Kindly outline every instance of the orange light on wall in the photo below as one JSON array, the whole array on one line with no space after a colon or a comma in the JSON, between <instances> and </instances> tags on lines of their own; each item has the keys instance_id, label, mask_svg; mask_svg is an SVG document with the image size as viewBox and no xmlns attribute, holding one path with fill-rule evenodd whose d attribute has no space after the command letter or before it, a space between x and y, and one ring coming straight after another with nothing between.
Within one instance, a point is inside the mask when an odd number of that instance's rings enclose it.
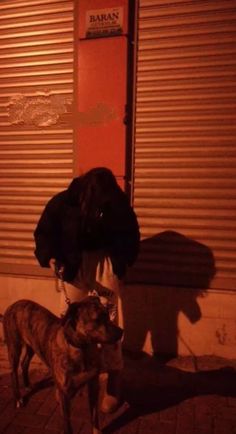
<instances>
[{"instance_id":1,"label":"orange light on wall","mask_svg":"<svg viewBox=\"0 0 236 434\"><path fill-rule=\"evenodd\" d=\"M76 120L77 140L77 166L79 174L95 166L105 166L110 168L121 182L125 178L126 154L126 126L124 122L126 113L127 93L127 19L128 12L127 1L122 0L116 1L81 0L79 4L78 16L79 20L78 61L78 99Z\"/></svg>"}]
</instances>

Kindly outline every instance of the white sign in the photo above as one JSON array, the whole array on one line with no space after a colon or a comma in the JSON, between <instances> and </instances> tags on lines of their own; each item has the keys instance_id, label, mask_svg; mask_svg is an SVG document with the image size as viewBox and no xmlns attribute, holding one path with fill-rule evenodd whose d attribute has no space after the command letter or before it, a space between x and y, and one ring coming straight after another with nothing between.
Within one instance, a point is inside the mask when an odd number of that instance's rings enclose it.
<instances>
[{"instance_id":1,"label":"white sign","mask_svg":"<svg viewBox=\"0 0 236 434\"><path fill-rule=\"evenodd\" d=\"M113 8L99 9L95 10L91 10L86 12L86 38L104 37L122 34L123 30L123 7L115 7Z\"/></svg>"}]
</instances>

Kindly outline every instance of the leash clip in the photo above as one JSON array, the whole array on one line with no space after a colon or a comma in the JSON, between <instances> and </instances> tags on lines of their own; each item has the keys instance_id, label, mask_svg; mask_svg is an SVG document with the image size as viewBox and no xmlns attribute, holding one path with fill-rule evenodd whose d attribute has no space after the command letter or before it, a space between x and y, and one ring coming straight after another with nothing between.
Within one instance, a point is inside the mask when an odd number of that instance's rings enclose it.
<instances>
[{"instance_id":1,"label":"leash clip","mask_svg":"<svg viewBox=\"0 0 236 434\"><path fill-rule=\"evenodd\" d=\"M65 301L68 306L71 304L71 301L69 297L68 296L65 285L63 277L63 271L62 269L58 269L55 273L58 281L58 287L59 291L64 293Z\"/></svg>"},{"instance_id":2,"label":"leash clip","mask_svg":"<svg viewBox=\"0 0 236 434\"><path fill-rule=\"evenodd\" d=\"M94 289L93 290L89 290L88 292L88 296L92 296L96 297L100 299L100 296L98 292Z\"/></svg>"},{"instance_id":3,"label":"leash clip","mask_svg":"<svg viewBox=\"0 0 236 434\"><path fill-rule=\"evenodd\" d=\"M93 289L88 292L88 296L93 296L98 297L101 303L107 310L111 321L114 321L117 316L117 306L113 303L109 301L109 298L100 294L99 294L97 290Z\"/></svg>"}]
</instances>

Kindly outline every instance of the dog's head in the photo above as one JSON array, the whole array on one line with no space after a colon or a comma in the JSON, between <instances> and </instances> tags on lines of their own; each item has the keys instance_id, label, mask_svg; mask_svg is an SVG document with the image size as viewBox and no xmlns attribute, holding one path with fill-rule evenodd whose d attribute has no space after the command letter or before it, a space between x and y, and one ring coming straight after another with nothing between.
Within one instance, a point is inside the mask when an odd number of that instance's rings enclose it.
<instances>
[{"instance_id":1,"label":"dog's head","mask_svg":"<svg viewBox=\"0 0 236 434\"><path fill-rule=\"evenodd\" d=\"M114 343L121 339L123 332L123 330L110 321L109 313L106 307L102 305L98 297L89 296L80 302L71 303L68 308L66 314L62 320L62 324L64 328L64 332L67 339L71 344L77 347L78 346L84 345L89 342L104 343Z\"/></svg>"}]
</instances>

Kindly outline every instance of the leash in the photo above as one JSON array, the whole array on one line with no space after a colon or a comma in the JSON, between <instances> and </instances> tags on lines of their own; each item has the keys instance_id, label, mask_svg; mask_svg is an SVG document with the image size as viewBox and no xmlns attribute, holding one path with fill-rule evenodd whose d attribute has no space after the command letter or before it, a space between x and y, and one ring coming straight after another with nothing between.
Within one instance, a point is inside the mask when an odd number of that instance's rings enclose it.
<instances>
[{"instance_id":1,"label":"leash","mask_svg":"<svg viewBox=\"0 0 236 434\"><path fill-rule=\"evenodd\" d=\"M98 291L94 289L89 291L88 292L88 296L91 296L99 298L100 302L107 308L109 315L111 321L114 321L117 316L117 306L109 301L109 297L108 299L98 292ZM68 295L63 277L63 270L58 269L55 273L56 277L57 277L58 287L59 292L63 292L67 306L69 307L71 303L71 301Z\"/></svg>"},{"instance_id":2,"label":"leash","mask_svg":"<svg viewBox=\"0 0 236 434\"><path fill-rule=\"evenodd\" d=\"M196 356L193 352L190 347L186 342L180 333L178 333L178 336L179 338L188 350L192 358L195 371L195 372L199 372L197 357Z\"/></svg>"},{"instance_id":3,"label":"leash","mask_svg":"<svg viewBox=\"0 0 236 434\"><path fill-rule=\"evenodd\" d=\"M63 292L65 299L66 304L69 306L71 303L71 301L68 295L63 277L63 271L61 270L57 270L57 273L55 273L58 283L58 290L59 292ZM88 292L88 296L98 297L99 299L101 298L97 291L94 289L95 290L91 290Z\"/></svg>"},{"instance_id":4,"label":"leash","mask_svg":"<svg viewBox=\"0 0 236 434\"><path fill-rule=\"evenodd\" d=\"M66 304L67 304L69 308L69 306L71 303L71 301L67 293L65 283L63 277L63 272L62 270L58 270L56 274L56 276L58 280L58 288L60 292L63 292L65 299Z\"/></svg>"}]
</instances>

